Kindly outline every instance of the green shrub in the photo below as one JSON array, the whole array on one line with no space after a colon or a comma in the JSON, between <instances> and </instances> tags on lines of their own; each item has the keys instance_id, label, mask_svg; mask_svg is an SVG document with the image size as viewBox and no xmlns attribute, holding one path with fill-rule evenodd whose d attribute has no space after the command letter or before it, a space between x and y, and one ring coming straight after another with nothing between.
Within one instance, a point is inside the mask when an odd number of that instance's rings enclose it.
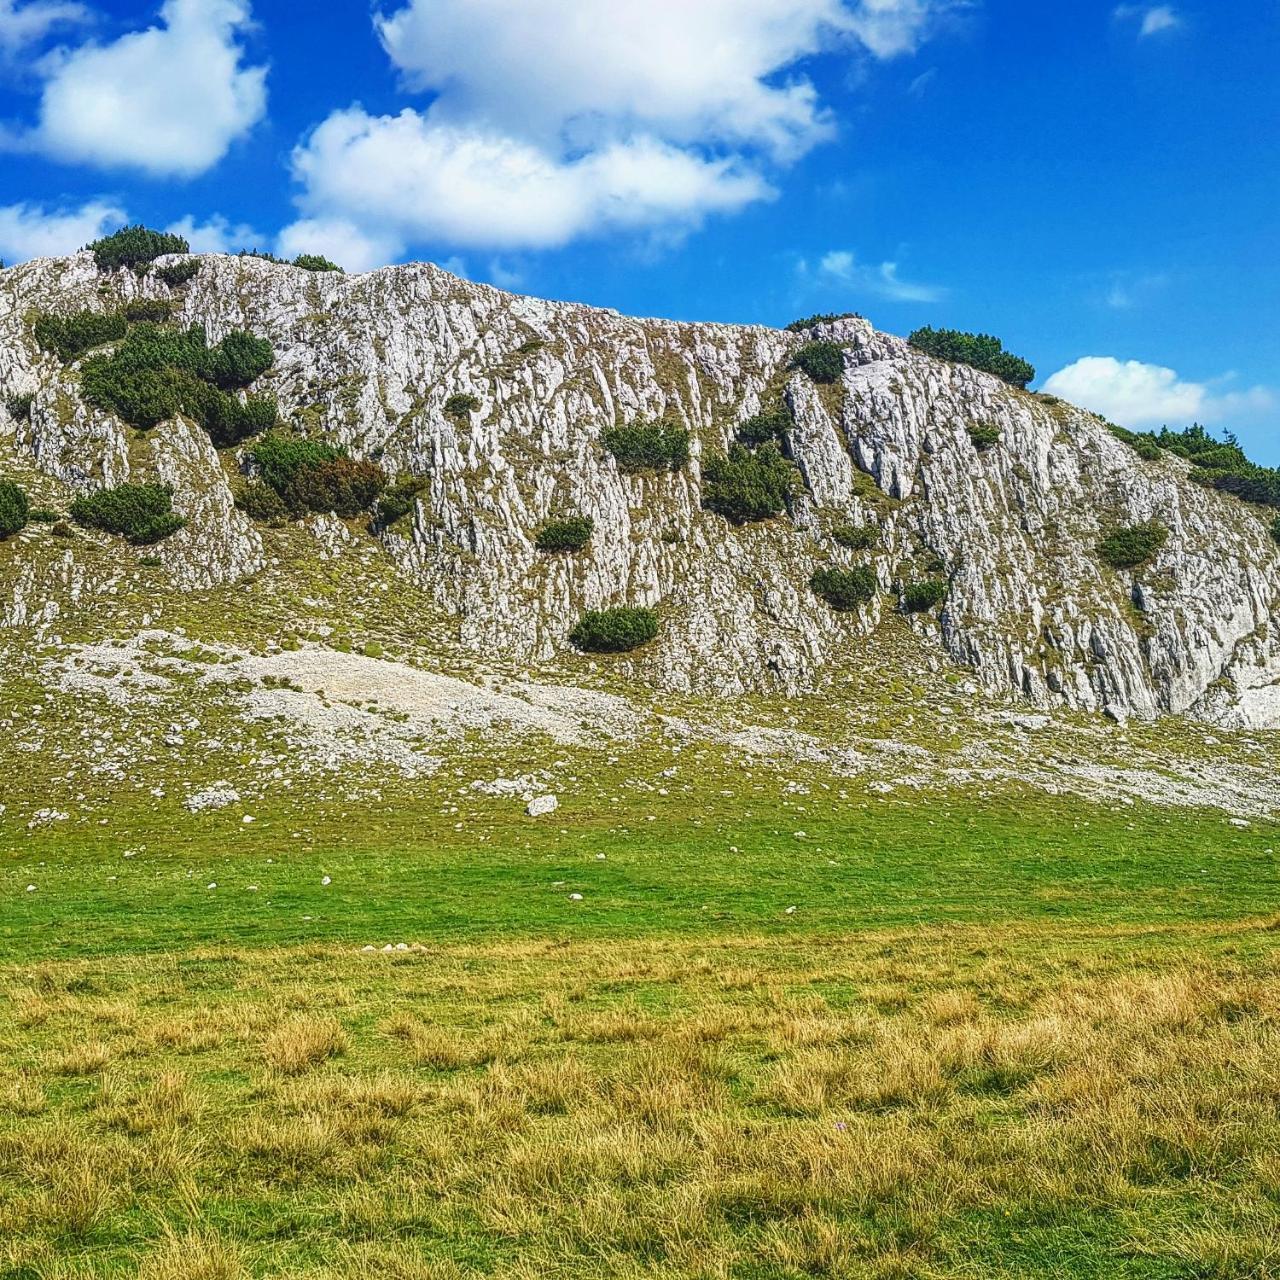
<instances>
[{"instance_id":1,"label":"green shrub","mask_svg":"<svg viewBox=\"0 0 1280 1280\"><path fill-rule=\"evenodd\" d=\"M822 384L832 384L840 379L844 371L844 350L839 344L826 341L811 342L800 348L793 359L793 366L803 372L815 382Z\"/></svg>"},{"instance_id":2,"label":"green shrub","mask_svg":"<svg viewBox=\"0 0 1280 1280\"><path fill-rule=\"evenodd\" d=\"M169 320L174 306L169 301L150 299L136 299L124 305L122 313L127 323L131 324L140 323L163 324Z\"/></svg>"},{"instance_id":3,"label":"green shrub","mask_svg":"<svg viewBox=\"0 0 1280 1280\"><path fill-rule=\"evenodd\" d=\"M162 233L140 226L131 226L90 244L85 247L93 252L99 270L110 271L129 266L136 271L147 266L159 257L172 254L184 254L190 251L189 243L180 236Z\"/></svg>"},{"instance_id":4,"label":"green shrub","mask_svg":"<svg viewBox=\"0 0 1280 1280\"><path fill-rule=\"evenodd\" d=\"M774 408L763 412L745 421L736 432L737 440L742 444L753 448L771 441L781 442L794 426L794 419L788 406L783 402Z\"/></svg>"},{"instance_id":5,"label":"green shrub","mask_svg":"<svg viewBox=\"0 0 1280 1280\"><path fill-rule=\"evenodd\" d=\"M305 467L335 460L344 455L342 450L325 442L272 432L265 435L256 442L249 456L258 469L262 480L279 494L288 487L297 471Z\"/></svg>"},{"instance_id":6,"label":"green shrub","mask_svg":"<svg viewBox=\"0 0 1280 1280\"><path fill-rule=\"evenodd\" d=\"M1004 350L1002 342L994 336L951 330L937 330L927 327L913 331L908 340L910 345L930 356L991 373L1010 384L1024 389L1035 377L1035 369L1030 363Z\"/></svg>"},{"instance_id":7,"label":"green shrub","mask_svg":"<svg viewBox=\"0 0 1280 1280\"><path fill-rule=\"evenodd\" d=\"M254 519L270 525L281 525L289 518L289 510L280 495L271 487L259 479L251 479L244 484L238 492L235 500L237 508Z\"/></svg>"},{"instance_id":8,"label":"green shrub","mask_svg":"<svg viewBox=\"0 0 1280 1280\"><path fill-rule=\"evenodd\" d=\"M156 484L126 484L77 498L70 507L70 515L80 524L123 536L136 545L153 545L185 526L185 520L172 511L172 491L170 487Z\"/></svg>"},{"instance_id":9,"label":"green shrub","mask_svg":"<svg viewBox=\"0 0 1280 1280\"><path fill-rule=\"evenodd\" d=\"M314 254L300 254L294 260L292 265L296 267L307 271L324 273L330 272L343 274L345 269L323 256Z\"/></svg>"},{"instance_id":10,"label":"green shrub","mask_svg":"<svg viewBox=\"0 0 1280 1280\"><path fill-rule=\"evenodd\" d=\"M30 422L34 396L30 393L10 396L6 401L6 410L15 421Z\"/></svg>"},{"instance_id":11,"label":"green shrub","mask_svg":"<svg viewBox=\"0 0 1280 1280\"><path fill-rule=\"evenodd\" d=\"M171 288L179 288L188 283L198 275L200 268L200 261L196 258L191 258L184 261L167 265L156 270L155 275Z\"/></svg>"},{"instance_id":12,"label":"green shrub","mask_svg":"<svg viewBox=\"0 0 1280 1280\"><path fill-rule=\"evenodd\" d=\"M63 317L42 312L36 319L33 330L34 336L40 347L57 355L65 363L70 363L92 348L124 338L128 330L128 324L123 315L118 313L103 313L82 310Z\"/></svg>"},{"instance_id":13,"label":"green shrub","mask_svg":"<svg viewBox=\"0 0 1280 1280\"><path fill-rule=\"evenodd\" d=\"M275 359L273 346L266 338L258 338L239 330L233 330L215 347L210 349L207 370L200 370L199 375L223 390L243 389L255 381L270 369Z\"/></svg>"},{"instance_id":14,"label":"green shrub","mask_svg":"<svg viewBox=\"0 0 1280 1280\"><path fill-rule=\"evenodd\" d=\"M838 526L832 530L832 537L837 544L848 549L858 551L870 549L876 545L880 536L880 530L874 525L857 526L848 524Z\"/></svg>"},{"instance_id":15,"label":"green shrub","mask_svg":"<svg viewBox=\"0 0 1280 1280\"><path fill-rule=\"evenodd\" d=\"M539 531L536 537L537 550L548 553L574 553L582 551L589 543L594 531L594 519L583 516L577 516L564 519L549 521Z\"/></svg>"},{"instance_id":16,"label":"green shrub","mask_svg":"<svg viewBox=\"0 0 1280 1280\"><path fill-rule=\"evenodd\" d=\"M1143 460L1154 461L1160 458L1162 451L1155 437L1150 433L1134 433L1109 422L1104 419L1100 419L1112 435L1132 447Z\"/></svg>"},{"instance_id":17,"label":"green shrub","mask_svg":"<svg viewBox=\"0 0 1280 1280\"><path fill-rule=\"evenodd\" d=\"M262 436L251 454L264 483L274 490L292 514L332 512L348 518L357 515L371 506L386 486L386 477L381 467L372 462L352 460L342 450L323 442L273 434Z\"/></svg>"},{"instance_id":18,"label":"green shrub","mask_svg":"<svg viewBox=\"0 0 1280 1280\"><path fill-rule=\"evenodd\" d=\"M873 600L878 588L876 576L869 567L861 566L850 569L821 569L814 573L810 581L811 589L833 609L839 612L849 612Z\"/></svg>"},{"instance_id":19,"label":"green shrub","mask_svg":"<svg viewBox=\"0 0 1280 1280\"><path fill-rule=\"evenodd\" d=\"M847 319L861 319L860 314L853 312L835 314L835 313L818 314L794 321L786 326L786 331L794 333L800 333L821 325Z\"/></svg>"},{"instance_id":20,"label":"green shrub","mask_svg":"<svg viewBox=\"0 0 1280 1280\"><path fill-rule=\"evenodd\" d=\"M625 473L679 471L687 465L689 458L689 432L671 423L656 423L639 423L615 426L605 430L601 438L603 446L616 460L619 470Z\"/></svg>"},{"instance_id":21,"label":"green shrub","mask_svg":"<svg viewBox=\"0 0 1280 1280\"><path fill-rule=\"evenodd\" d=\"M975 448L980 452L984 452L992 448L1000 441L1002 433L998 427L990 424L985 424L968 427L968 434Z\"/></svg>"},{"instance_id":22,"label":"green shrub","mask_svg":"<svg viewBox=\"0 0 1280 1280\"><path fill-rule=\"evenodd\" d=\"M30 512L28 499L24 490L15 483L5 480L0 480L0 540L11 537L27 526Z\"/></svg>"},{"instance_id":23,"label":"green shrub","mask_svg":"<svg viewBox=\"0 0 1280 1280\"><path fill-rule=\"evenodd\" d=\"M30 509L29 518L31 523L51 525L58 523L62 518L58 512L50 508L44 507Z\"/></svg>"},{"instance_id":24,"label":"green shrub","mask_svg":"<svg viewBox=\"0 0 1280 1280\"><path fill-rule=\"evenodd\" d=\"M427 481L422 477L409 476L401 479L387 489L379 500L377 510L377 521L380 527L387 528L394 524L412 511L419 497L427 488Z\"/></svg>"},{"instance_id":25,"label":"green shrub","mask_svg":"<svg viewBox=\"0 0 1280 1280\"><path fill-rule=\"evenodd\" d=\"M1143 524L1115 529L1104 536L1099 543L1097 549L1100 558L1111 567L1118 569L1132 569L1145 565L1155 558L1168 540L1169 530L1156 519Z\"/></svg>"},{"instance_id":26,"label":"green shrub","mask_svg":"<svg viewBox=\"0 0 1280 1280\"><path fill-rule=\"evenodd\" d=\"M906 613L913 614L931 611L946 599L949 589L945 581L938 579L925 579L906 584L903 593L903 608Z\"/></svg>"},{"instance_id":27,"label":"green shrub","mask_svg":"<svg viewBox=\"0 0 1280 1280\"><path fill-rule=\"evenodd\" d=\"M445 403L444 410L446 416L458 418L467 417L479 410L481 406L480 400L475 396L464 393L459 393L451 396Z\"/></svg>"},{"instance_id":28,"label":"green shrub","mask_svg":"<svg viewBox=\"0 0 1280 1280\"><path fill-rule=\"evenodd\" d=\"M784 513L797 486L798 474L794 465L784 458L776 444L770 443L753 452L740 444L731 446L728 456L709 459L703 469L703 506L739 525L768 519Z\"/></svg>"},{"instance_id":29,"label":"green shrub","mask_svg":"<svg viewBox=\"0 0 1280 1280\"><path fill-rule=\"evenodd\" d=\"M1280 545L1280 516L1277 516L1271 526L1271 533L1274 540Z\"/></svg>"},{"instance_id":30,"label":"green shrub","mask_svg":"<svg viewBox=\"0 0 1280 1280\"><path fill-rule=\"evenodd\" d=\"M658 635L659 619L655 609L623 607L587 613L571 633L569 638L572 645L582 651L596 653L619 653L632 651L653 640Z\"/></svg>"}]
</instances>

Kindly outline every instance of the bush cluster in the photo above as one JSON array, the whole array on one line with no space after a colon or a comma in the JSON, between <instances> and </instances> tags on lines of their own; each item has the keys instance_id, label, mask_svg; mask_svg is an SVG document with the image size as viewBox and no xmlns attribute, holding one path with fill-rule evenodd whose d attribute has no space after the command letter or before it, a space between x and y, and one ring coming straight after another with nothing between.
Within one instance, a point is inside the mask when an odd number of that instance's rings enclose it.
<instances>
[{"instance_id":1,"label":"bush cluster","mask_svg":"<svg viewBox=\"0 0 1280 1280\"><path fill-rule=\"evenodd\" d=\"M155 274L163 282L171 288L178 288L188 283L197 276L201 267L198 258L190 258L184 261L167 265L156 270Z\"/></svg>"},{"instance_id":2,"label":"bush cluster","mask_svg":"<svg viewBox=\"0 0 1280 1280\"><path fill-rule=\"evenodd\" d=\"M30 513L28 498L24 490L16 484L7 480L0 480L0 540L11 537L26 527Z\"/></svg>"},{"instance_id":3,"label":"bush cluster","mask_svg":"<svg viewBox=\"0 0 1280 1280\"><path fill-rule=\"evenodd\" d=\"M379 500L377 508L377 523L382 528L387 528L394 524L412 511L417 500L427 487L427 481L420 477L408 476L401 479L387 489Z\"/></svg>"},{"instance_id":4,"label":"bush cluster","mask_svg":"<svg viewBox=\"0 0 1280 1280\"><path fill-rule=\"evenodd\" d=\"M92 348L123 339L128 331L128 323L122 313L103 313L81 310L64 316L43 313L36 318L33 329L34 337L41 348L55 354L65 363L70 363Z\"/></svg>"},{"instance_id":5,"label":"bush cluster","mask_svg":"<svg viewBox=\"0 0 1280 1280\"><path fill-rule=\"evenodd\" d=\"M739 525L772 518L785 512L797 487L798 473L793 464L782 456L777 444L770 442L753 452L742 445L732 445L727 456L709 459L703 468L703 506Z\"/></svg>"},{"instance_id":6,"label":"bush cluster","mask_svg":"<svg viewBox=\"0 0 1280 1280\"><path fill-rule=\"evenodd\" d=\"M946 599L949 590L947 582L934 578L911 582L905 585L902 598L903 608L906 613L913 614L931 611Z\"/></svg>"},{"instance_id":7,"label":"bush cluster","mask_svg":"<svg viewBox=\"0 0 1280 1280\"><path fill-rule=\"evenodd\" d=\"M183 527L186 521L172 510L172 489L158 484L125 484L80 497L71 504L70 515L79 524L123 536L135 545L152 545L164 539Z\"/></svg>"},{"instance_id":8,"label":"bush cluster","mask_svg":"<svg viewBox=\"0 0 1280 1280\"><path fill-rule=\"evenodd\" d=\"M61 516L56 510L45 507L39 507L30 509L29 516L29 522L53 526L61 520Z\"/></svg>"},{"instance_id":9,"label":"bush cluster","mask_svg":"<svg viewBox=\"0 0 1280 1280\"><path fill-rule=\"evenodd\" d=\"M479 399L472 394L460 393L451 396L445 403L444 410L446 416L458 418L467 417L480 409L481 403Z\"/></svg>"},{"instance_id":10,"label":"bush cluster","mask_svg":"<svg viewBox=\"0 0 1280 1280\"><path fill-rule=\"evenodd\" d=\"M969 333L956 330L935 330L929 326L917 330L908 337L909 344L926 354L936 358L962 364L993 374L1013 386L1024 388L1035 378L1035 369L1030 363L1006 351L998 338L990 335Z\"/></svg>"},{"instance_id":11,"label":"bush cluster","mask_svg":"<svg viewBox=\"0 0 1280 1280\"><path fill-rule=\"evenodd\" d=\"M844 370L844 349L838 344L827 341L816 341L808 343L797 352L792 362L794 367L803 372L815 382L821 384L832 384L839 380Z\"/></svg>"},{"instance_id":12,"label":"bush cluster","mask_svg":"<svg viewBox=\"0 0 1280 1280\"><path fill-rule=\"evenodd\" d=\"M656 610L645 608L623 607L587 612L569 636L570 643L581 651L596 653L615 653L630 652L653 640L659 632L659 619Z\"/></svg>"},{"instance_id":13,"label":"bush cluster","mask_svg":"<svg viewBox=\"0 0 1280 1280\"><path fill-rule=\"evenodd\" d=\"M346 517L356 516L370 507L386 487L386 475L376 463L348 458L344 450L323 442L271 433L263 436L254 447L252 457L259 470L261 480L277 494L291 515L300 515L308 512L333 513Z\"/></svg>"},{"instance_id":14,"label":"bush cluster","mask_svg":"<svg viewBox=\"0 0 1280 1280\"><path fill-rule=\"evenodd\" d=\"M321 273L335 273L344 274L344 269L324 256L315 254L300 254L294 260L292 265L303 270Z\"/></svg>"},{"instance_id":15,"label":"bush cluster","mask_svg":"<svg viewBox=\"0 0 1280 1280\"><path fill-rule=\"evenodd\" d=\"M1104 536L1096 547L1100 558L1111 567L1118 569L1134 569L1147 564L1155 558L1168 539L1169 530L1156 519L1143 524L1115 529Z\"/></svg>"},{"instance_id":16,"label":"bush cluster","mask_svg":"<svg viewBox=\"0 0 1280 1280\"><path fill-rule=\"evenodd\" d=\"M980 452L984 452L992 448L1000 441L1002 433L998 427L990 424L984 424L968 427L968 434L975 448Z\"/></svg>"},{"instance_id":17,"label":"bush cluster","mask_svg":"<svg viewBox=\"0 0 1280 1280\"><path fill-rule=\"evenodd\" d=\"M838 526L832 530L832 537L838 545L848 549L858 551L871 549L879 541L880 531L875 525L864 525L858 526L847 524Z\"/></svg>"},{"instance_id":18,"label":"bush cluster","mask_svg":"<svg viewBox=\"0 0 1280 1280\"><path fill-rule=\"evenodd\" d=\"M275 357L270 343L236 330L215 346L210 348L202 325L179 330L143 322L129 328L126 338L113 353L87 359L82 374L82 391L87 402L114 413L132 425L146 430L182 411L202 426L218 447L230 447L273 426L279 415L273 398L252 396L243 403L231 392L248 386L270 367Z\"/></svg>"},{"instance_id":19,"label":"bush cluster","mask_svg":"<svg viewBox=\"0 0 1280 1280\"><path fill-rule=\"evenodd\" d=\"M824 568L815 572L810 581L811 589L833 609L839 612L850 612L871 601L876 594L878 583L875 575L869 567L861 566L850 569L838 569Z\"/></svg>"},{"instance_id":20,"label":"bush cluster","mask_svg":"<svg viewBox=\"0 0 1280 1280\"><path fill-rule=\"evenodd\" d=\"M125 304L121 312L128 324L148 323L158 325L166 323L171 318L173 306L168 300L146 299L136 299Z\"/></svg>"},{"instance_id":21,"label":"bush cluster","mask_svg":"<svg viewBox=\"0 0 1280 1280\"><path fill-rule=\"evenodd\" d=\"M1246 501L1273 508L1280 508L1280 469L1261 466L1250 461L1232 433L1224 433L1223 439L1215 439L1199 424L1178 432L1164 428L1158 433L1135 434L1107 424L1113 433L1137 449L1146 458L1150 450L1170 452L1194 464L1191 479L1201 484L1233 495Z\"/></svg>"},{"instance_id":22,"label":"bush cluster","mask_svg":"<svg viewBox=\"0 0 1280 1280\"><path fill-rule=\"evenodd\" d=\"M30 422L34 397L31 393L10 396L5 402L7 411L14 420L22 422Z\"/></svg>"},{"instance_id":23,"label":"bush cluster","mask_svg":"<svg viewBox=\"0 0 1280 1280\"><path fill-rule=\"evenodd\" d=\"M283 525L288 519L290 513L282 498L275 490L260 479L251 479L244 484L236 495L235 501L237 508L244 512L253 519L272 525Z\"/></svg>"},{"instance_id":24,"label":"bush cluster","mask_svg":"<svg viewBox=\"0 0 1280 1280\"><path fill-rule=\"evenodd\" d=\"M1118 439L1132 447L1143 460L1150 461L1158 460L1162 455L1162 451L1154 436L1150 433L1136 433L1100 418L1110 433Z\"/></svg>"},{"instance_id":25,"label":"bush cluster","mask_svg":"<svg viewBox=\"0 0 1280 1280\"><path fill-rule=\"evenodd\" d=\"M536 537L536 546L539 551L547 553L574 553L582 551L591 540L594 530L594 519L584 516L572 516L564 519L549 521L539 531Z\"/></svg>"},{"instance_id":26,"label":"bush cluster","mask_svg":"<svg viewBox=\"0 0 1280 1280\"><path fill-rule=\"evenodd\" d=\"M611 427L602 433L602 443L606 450L613 455L620 470L625 473L679 471L687 465L689 458L689 432L669 422L655 423L640 423Z\"/></svg>"},{"instance_id":27,"label":"bush cluster","mask_svg":"<svg viewBox=\"0 0 1280 1280\"><path fill-rule=\"evenodd\" d=\"M155 231L139 225L124 228L110 236L98 240L85 247L93 253L99 270L110 271L126 267L141 271L160 256L189 253L189 243L182 237Z\"/></svg>"},{"instance_id":28,"label":"bush cluster","mask_svg":"<svg viewBox=\"0 0 1280 1280\"><path fill-rule=\"evenodd\" d=\"M795 425L793 416L790 409L785 402L780 402L775 408L764 411L745 421L739 428L736 434L739 442L753 448L772 441L781 442Z\"/></svg>"},{"instance_id":29,"label":"bush cluster","mask_svg":"<svg viewBox=\"0 0 1280 1280\"><path fill-rule=\"evenodd\" d=\"M847 319L862 319L860 315L854 312L819 314L796 320L786 326L786 331L794 333L800 333L821 325Z\"/></svg>"}]
</instances>

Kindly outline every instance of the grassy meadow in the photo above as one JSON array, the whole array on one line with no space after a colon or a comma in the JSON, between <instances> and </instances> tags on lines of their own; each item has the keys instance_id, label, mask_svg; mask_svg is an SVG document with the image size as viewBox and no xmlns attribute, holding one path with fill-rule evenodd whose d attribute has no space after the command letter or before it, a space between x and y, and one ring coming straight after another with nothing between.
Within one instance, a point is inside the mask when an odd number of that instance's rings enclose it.
<instances>
[{"instance_id":1,"label":"grassy meadow","mask_svg":"<svg viewBox=\"0 0 1280 1280\"><path fill-rule=\"evenodd\" d=\"M198 816L121 794L109 817L27 829L10 811L0 823L0 1278L22 1280L142 1275L153 1280L242 1280L249 1277L627 1277L788 1280L810 1277L1265 1277L1280 1274L1280 893L1274 826L1233 827L1221 813L1096 804L1037 792L866 797L817 772L745 775L741 761L710 753L659 794L654 759L633 755L596 768L556 814L534 822L512 801L467 794L454 776L385 786L377 803L283 797Z\"/></svg>"}]
</instances>

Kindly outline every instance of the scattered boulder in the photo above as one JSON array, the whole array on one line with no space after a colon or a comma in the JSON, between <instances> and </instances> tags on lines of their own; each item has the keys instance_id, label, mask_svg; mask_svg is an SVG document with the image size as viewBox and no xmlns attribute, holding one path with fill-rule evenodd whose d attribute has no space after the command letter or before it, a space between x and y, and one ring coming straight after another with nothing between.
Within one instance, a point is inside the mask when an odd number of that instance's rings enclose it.
<instances>
[{"instance_id":1,"label":"scattered boulder","mask_svg":"<svg viewBox=\"0 0 1280 1280\"><path fill-rule=\"evenodd\" d=\"M546 795L532 799L526 807L526 814L531 817L545 816L555 812L559 807L559 802L557 797L553 795Z\"/></svg>"}]
</instances>

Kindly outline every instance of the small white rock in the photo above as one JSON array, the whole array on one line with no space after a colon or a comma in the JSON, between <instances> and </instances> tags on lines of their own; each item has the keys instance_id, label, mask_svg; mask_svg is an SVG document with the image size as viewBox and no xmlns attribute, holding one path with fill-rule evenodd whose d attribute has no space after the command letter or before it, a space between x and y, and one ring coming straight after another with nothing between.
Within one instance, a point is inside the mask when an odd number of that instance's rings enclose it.
<instances>
[{"instance_id":1,"label":"small white rock","mask_svg":"<svg viewBox=\"0 0 1280 1280\"><path fill-rule=\"evenodd\" d=\"M574 893L569 896L570 901L579 902L584 901L584 896L580 893Z\"/></svg>"},{"instance_id":2,"label":"small white rock","mask_svg":"<svg viewBox=\"0 0 1280 1280\"><path fill-rule=\"evenodd\" d=\"M322 877L321 882L322 886L329 886L332 882L330 876L326 875Z\"/></svg>"},{"instance_id":3,"label":"small white rock","mask_svg":"<svg viewBox=\"0 0 1280 1280\"><path fill-rule=\"evenodd\" d=\"M26 892L29 893L35 892L37 887L33 884L29 884L26 888Z\"/></svg>"},{"instance_id":4,"label":"small white rock","mask_svg":"<svg viewBox=\"0 0 1280 1280\"><path fill-rule=\"evenodd\" d=\"M526 807L526 814L531 817L546 816L556 811L559 807L559 802L557 797L552 794L535 798Z\"/></svg>"},{"instance_id":5,"label":"small white rock","mask_svg":"<svg viewBox=\"0 0 1280 1280\"><path fill-rule=\"evenodd\" d=\"M785 909L785 914L792 915L796 913L797 907L793 905Z\"/></svg>"}]
</instances>

